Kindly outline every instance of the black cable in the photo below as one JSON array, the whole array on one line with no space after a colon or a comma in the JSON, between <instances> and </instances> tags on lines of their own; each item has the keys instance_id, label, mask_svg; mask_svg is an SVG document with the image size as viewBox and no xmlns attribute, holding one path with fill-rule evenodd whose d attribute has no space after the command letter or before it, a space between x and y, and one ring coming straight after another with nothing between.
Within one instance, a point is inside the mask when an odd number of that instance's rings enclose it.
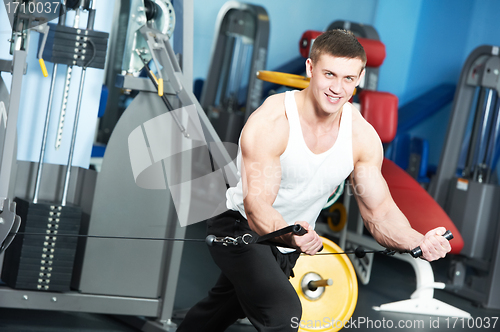
<instances>
[{"instance_id":1,"label":"black cable","mask_svg":"<svg viewBox=\"0 0 500 332\"><path fill-rule=\"evenodd\" d=\"M165 238L141 237L129 237L107 236L95 235L73 234L67 234L63 233L59 234L49 233L50 234L44 233L20 232L15 233L9 233L9 235L14 234L18 235L33 236L38 236L61 237L67 237L90 238L110 239L131 240L147 240L168 241L172 241L193 242L205 242L205 239L199 239Z\"/></svg>"},{"instance_id":2,"label":"black cable","mask_svg":"<svg viewBox=\"0 0 500 332\"><path fill-rule=\"evenodd\" d=\"M336 252L328 253L323 253L319 252L313 256L332 255L344 255L353 254L357 256L355 257L361 258L365 257L366 254L371 253L379 253L390 256L395 254L397 252L396 251L388 249L382 250L366 250L365 251L363 247L358 247L353 251Z\"/></svg>"},{"instance_id":3,"label":"black cable","mask_svg":"<svg viewBox=\"0 0 500 332\"><path fill-rule=\"evenodd\" d=\"M346 254L355 254L358 258L362 258L368 253L381 253L387 255L393 255L397 252L389 249L381 250L377 250L367 251L362 247L358 247L353 251L349 251L334 253L318 253L315 255L323 255ZM422 251L420 246L406 252L402 253L409 253L412 257L417 258L422 256ZM448 229L442 236L449 241L453 238L453 234Z\"/></svg>"},{"instance_id":4,"label":"black cable","mask_svg":"<svg viewBox=\"0 0 500 332\"><path fill-rule=\"evenodd\" d=\"M268 241L261 242L257 241L251 241L252 236L250 234L246 234L237 238L227 237L223 238L212 235L208 235L205 239L168 238L138 237L128 237L108 236L94 235L72 234L37 233L25 232L12 232L8 235L44 236L55 237L99 238L104 239L140 240L174 241L191 242L204 242L211 246L215 244L227 246L229 243L233 245L249 244L254 243L258 244L279 245L277 244L268 243ZM366 250L360 246L353 251L349 251L328 253L323 253L319 252L314 256L330 255L353 254L362 259L368 253L381 253L387 255L393 255L397 252L389 249L381 250ZM284 233L293 233L299 235L303 235L305 230L301 226L296 224L279 230L278 231L267 234L272 237ZM409 252L415 259L419 257L423 254L419 246ZM452 233L448 229L443 236L448 240L454 239ZM245 241L239 241L248 235L250 239L246 238ZM265 235L264 238L268 239Z\"/></svg>"},{"instance_id":5,"label":"black cable","mask_svg":"<svg viewBox=\"0 0 500 332\"><path fill-rule=\"evenodd\" d=\"M89 38L88 41L92 46L92 56L85 66L82 68L85 69L92 63L95 58L96 52L96 48L95 44L92 40L92 38Z\"/></svg>"}]
</instances>

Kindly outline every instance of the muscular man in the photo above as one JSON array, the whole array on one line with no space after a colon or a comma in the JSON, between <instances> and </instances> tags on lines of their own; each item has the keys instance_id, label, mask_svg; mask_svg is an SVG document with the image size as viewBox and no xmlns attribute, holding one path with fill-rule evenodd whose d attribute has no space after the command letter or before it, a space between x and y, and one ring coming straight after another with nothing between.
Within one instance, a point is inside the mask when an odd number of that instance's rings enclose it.
<instances>
[{"instance_id":1,"label":"muscular man","mask_svg":"<svg viewBox=\"0 0 500 332\"><path fill-rule=\"evenodd\" d=\"M423 235L411 228L409 222L394 203L381 172L383 147L375 130L348 101L365 73L366 56L363 48L352 34L343 30L332 30L324 33L315 40L310 57L306 62L306 69L311 84L303 91L292 91L270 97L249 118L241 134L238 163L241 179L237 185L226 192L228 211L208 221L208 232L217 236L236 236L246 234L263 235L296 223L307 229L307 234L300 236L288 234L277 239L283 246L252 245L232 247L210 247L211 254L222 272L218 281L207 297L190 310L178 331L223 331L237 319L246 316L259 331L294 331L291 321L301 317L301 306L298 296L288 280L300 252L314 256L322 246L321 239L314 230L315 221L331 193L349 176L365 225L377 241L386 248L405 251L421 246L423 258L430 261L443 257L452 249L444 236L445 228L439 227Z\"/></svg>"}]
</instances>

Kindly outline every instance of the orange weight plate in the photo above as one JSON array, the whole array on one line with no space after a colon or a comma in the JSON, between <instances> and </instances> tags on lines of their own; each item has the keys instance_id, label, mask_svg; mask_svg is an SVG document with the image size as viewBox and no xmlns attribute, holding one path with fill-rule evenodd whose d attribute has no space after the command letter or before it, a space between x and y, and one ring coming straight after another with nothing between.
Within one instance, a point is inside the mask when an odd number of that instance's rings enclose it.
<instances>
[{"instance_id":1,"label":"orange weight plate","mask_svg":"<svg viewBox=\"0 0 500 332\"><path fill-rule=\"evenodd\" d=\"M272 71L261 71L263 70L257 72L257 78L269 82L299 89L305 89L309 84L310 79L304 76L291 74Z\"/></svg>"}]
</instances>

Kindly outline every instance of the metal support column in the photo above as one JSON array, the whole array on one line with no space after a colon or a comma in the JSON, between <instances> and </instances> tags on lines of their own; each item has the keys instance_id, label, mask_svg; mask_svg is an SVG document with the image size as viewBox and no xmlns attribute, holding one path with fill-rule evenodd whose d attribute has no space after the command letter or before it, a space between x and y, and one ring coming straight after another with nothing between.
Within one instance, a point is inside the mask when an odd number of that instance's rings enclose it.
<instances>
[{"instance_id":1,"label":"metal support column","mask_svg":"<svg viewBox=\"0 0 500 332\"><path fill-rule=\"evenodd\" d=\"M12 82L8 108L6 114L6 126L4 123L5 133L4 145L0 162L0 206L3 206L3 201L7 198L9 198L12 189L10 180L15 177L15 165L17 158L17 121L21 95L22 81L26 64L26 51L20 50L16 50L13 55L12 70Z\"/></svg>"}]
</instances>

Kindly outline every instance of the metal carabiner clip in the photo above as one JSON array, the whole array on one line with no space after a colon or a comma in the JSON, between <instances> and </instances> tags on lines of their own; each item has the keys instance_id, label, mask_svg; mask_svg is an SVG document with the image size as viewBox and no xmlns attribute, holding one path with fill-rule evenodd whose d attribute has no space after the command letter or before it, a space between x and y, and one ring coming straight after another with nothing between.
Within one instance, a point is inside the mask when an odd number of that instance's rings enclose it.
<instances>
[{"instance_id":1,"label":"metal carabiner clip","mask_svg":"<svg viewBox=\"0 0 500 332\"><path fill-rule=\"evenodd\" d=\"M247 234L242 235L235 238L227 236L225 237L217 237L213 235L208 235L205 241L209 246L213 246L213 244L221 244L225 246L232 245L236 246L242 244L246 244L244 245L250 244L253 237L252 235L247 233Z\"/></svg>"}]
</instances>

